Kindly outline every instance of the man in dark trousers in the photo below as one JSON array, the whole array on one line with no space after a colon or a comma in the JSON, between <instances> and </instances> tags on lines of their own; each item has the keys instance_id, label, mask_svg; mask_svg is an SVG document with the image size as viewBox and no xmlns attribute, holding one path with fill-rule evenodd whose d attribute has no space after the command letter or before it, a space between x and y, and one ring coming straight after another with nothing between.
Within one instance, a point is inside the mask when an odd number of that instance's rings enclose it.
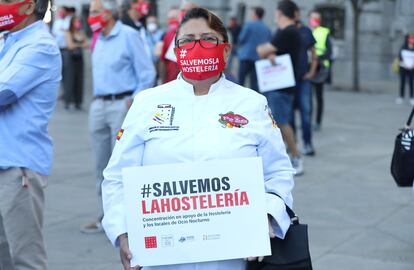
<instances>
[{"instance_id":1,"label":"man in dark trousers","mask_svg":"<svg viewBox=\"0 0 414 270\"><path fill-rule=\"evenodd\" d=\"M289 0L279 1L275 16L278 29L276 33L273 37L271 43L264 44L258 47L257 50L261 58L270 58L273 62L276 55L280 55L289 54L292 61L296 83L298 80L297 71L301 47L301 36L295 24L295 13L298 8L294 2ZM266 92L265 95L267 97L269 106L276 121L281 130L283 138L286 143L291 155L291 159L292 165L296 171L296 175L300 175L304 173L303 165L303 161L297 148L294 133L290 123L290 119L292 115L294 96L297 86Z\"/></svg>"},{"instance_id":2,"label":"man in dark trousers","mask_svg":"<svg viewBox=\"0 0 414 270\"><path fill-rule=\"evenodd\" d=\"M314 48L316 42L313 36L311 29L305 25L303 23L300 19L300 11L296 10L296 25L299 31L301 38L301 47L297 70L297 91L295 92L294 107L293 114L291 120L291 125L295 131L295 116L294 112L297 108L300 113L303 144L304 146L302 152L303 155L313 156L315 153L312 141L312 80L315 76L318 63L315 47ZM311 61L309 64L308 55L311 55Z\"/></svg>"}]
</instances>

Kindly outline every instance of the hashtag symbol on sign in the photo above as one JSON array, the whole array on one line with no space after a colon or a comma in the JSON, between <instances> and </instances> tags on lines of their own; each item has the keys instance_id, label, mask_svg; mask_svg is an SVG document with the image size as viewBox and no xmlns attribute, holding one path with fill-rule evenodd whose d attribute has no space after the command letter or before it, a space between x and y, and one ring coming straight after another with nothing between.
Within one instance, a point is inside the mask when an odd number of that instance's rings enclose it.
<instances>
[{"instance_id":1,"label":"hashtag symbol on sign","mask_svg":"<svg viewBox=\"0 0 414 270\"><path fill-rule=\"evenodd\" d=\"M185 49L183 50L181 50L180 54L180 58L184 58L186 56L187 52L187 50Z\"/></svg>"},{"instance_id":2,"label":"hashtag symbol on sign","mask_svg":"<svg viewBox=\"0 0 414 270\"><path fill-rule=\"evenodd\" d=\"M141 193L143 197L143 198L148 197L149 197L151 189L151 188L150 184L144 184L144 185L141 189Z\"/></svg>"}]
</instances>

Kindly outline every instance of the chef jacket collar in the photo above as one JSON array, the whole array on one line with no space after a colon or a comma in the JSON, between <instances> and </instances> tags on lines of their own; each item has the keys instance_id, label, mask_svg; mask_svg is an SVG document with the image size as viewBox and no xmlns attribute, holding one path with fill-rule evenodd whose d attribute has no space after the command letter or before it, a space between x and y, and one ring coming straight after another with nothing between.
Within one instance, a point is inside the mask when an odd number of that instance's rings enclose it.
<instances>
[{"instance_id":1,"label":"chef jacket collar","mask_svg":"<svg viewBox=\"0 0 414 270\"><path fill-rule=\"evenodd\" d=\"M190 94L194 95L194 90L193 85L192 85L183 79L182 74L181 72L177 77L177 81L179 82L182 87L184 91ZM216 83L212 84L207 95L211 95L218 91L220 88L220 87L225 85L226 78L223 72L220 78Z\"/></svg>"}]
</instances>

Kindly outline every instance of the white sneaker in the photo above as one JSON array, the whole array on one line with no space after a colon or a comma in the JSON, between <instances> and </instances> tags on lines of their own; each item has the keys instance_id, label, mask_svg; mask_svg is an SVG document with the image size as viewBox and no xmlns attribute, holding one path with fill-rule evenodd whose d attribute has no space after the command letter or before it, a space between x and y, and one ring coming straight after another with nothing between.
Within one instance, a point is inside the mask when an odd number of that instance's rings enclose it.
<instances>
[{"instance_id":1,"label":"white sneaker","mask_svg":"<svg viewBox=\"0 0 414 270\"><path fill-rule=\"evenodd\" d=\"M315 151L312 145L310 144L306 144L302 150L301 149L301 154L307 156L313 156L315 155Z\"/></svg>"},{"instance_id":2,"label":"white sneaker","mask_svg":"<svg viewBox=\"0 0 414 270\"><path fill-rule=\"evenodd\" d=\"M295 170L294 176L299 176L303 174L304 172L303 161L301 157L299 156L295 157L292 157L291 160L292 166Z\"/></svg>"},{"instance_id":3,"label":"white sneaker","mask_svg":"<svg viewBox=\"0 0 414 270\"><path fill-rule=\"evenodd\" d=\"M414 98L411 98L409 102L410 104L410 105L414 106Z\"/></svg>"},{"instance_id":4,"label":"white sneaker","mask_svg":"<svg viewBox=\"0 0 414 270\"><path fill-rule=\"evenodd\" d=\"M401 105L404 101L403 98L399 97L397 98L396 98L395 102L397 105Z\"/></svg>"}]
</instances>

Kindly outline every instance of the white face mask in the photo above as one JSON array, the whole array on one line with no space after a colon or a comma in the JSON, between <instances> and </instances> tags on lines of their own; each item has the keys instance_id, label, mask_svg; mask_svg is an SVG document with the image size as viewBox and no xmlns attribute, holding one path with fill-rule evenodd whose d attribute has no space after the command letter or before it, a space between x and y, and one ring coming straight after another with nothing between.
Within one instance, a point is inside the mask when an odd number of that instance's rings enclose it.
<instances>
[{"instance_id":1,"label":"white face mask","mask_svg":"<svg viewBox=\"0 0 414 270\"><path fill-rule=\"evenodd\" d=\"M155 32L158 28L157 24L152 22L150 23L148 23L147 26L148 31L153 32Z\"/></svg>"}]
</instances>

